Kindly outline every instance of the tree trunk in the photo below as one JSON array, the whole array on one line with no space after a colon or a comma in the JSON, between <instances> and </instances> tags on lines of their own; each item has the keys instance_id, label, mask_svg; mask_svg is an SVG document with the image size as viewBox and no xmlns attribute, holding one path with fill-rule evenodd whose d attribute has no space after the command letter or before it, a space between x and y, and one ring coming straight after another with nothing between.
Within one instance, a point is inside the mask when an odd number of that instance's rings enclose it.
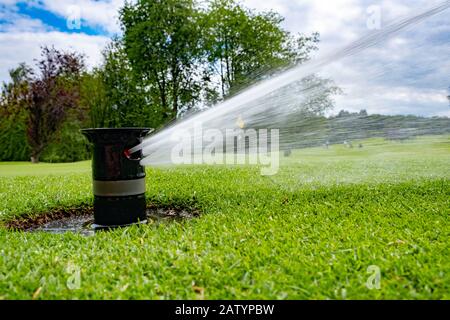
<instances>
[{"instance_id":1,"label":"tree trunk","mask_svg":"<svg viewBox=\"0 0 450 320\"><path fill-rule=\"evenodd\" d=\"M39 163L41 153L43 152L40 151L33 151L31 155L31 161L34 165L35 164Z\"/></svg>"}]
</instances>

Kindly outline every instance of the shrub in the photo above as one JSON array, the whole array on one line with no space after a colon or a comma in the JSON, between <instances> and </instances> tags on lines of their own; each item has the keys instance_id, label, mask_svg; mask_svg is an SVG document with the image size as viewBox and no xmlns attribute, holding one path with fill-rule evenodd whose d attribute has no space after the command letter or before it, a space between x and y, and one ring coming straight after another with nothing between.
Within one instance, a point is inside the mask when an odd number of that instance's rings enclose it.
<instances>
[{"instance_id":1,"label":"shrub","mask_svg":"<svg viewBox=\"0 0 450 320\"><path fill-rule=\"evenodd\" d=\"M14 115L16 116L9 117L3 116L0 121L0 161L29 161L30 159L31 148L29 147L26 136L26 127L24 117L26 115Z\"/></svg>"},{"instance_id":2,"label":"shrub","mask_svg":"<svg viewBox=\"0 0 450 320\"><path fill-rule=\"evenodd\" d=\"M60 134L57 139L48 146L43 152L41 160L44 162L56 163L67 162L73 162L87 160L91 158L91 146L87 140L80 132L81 126L79 122L75 121L67 121L63 126Z\"/></svg>"}]
</instances>

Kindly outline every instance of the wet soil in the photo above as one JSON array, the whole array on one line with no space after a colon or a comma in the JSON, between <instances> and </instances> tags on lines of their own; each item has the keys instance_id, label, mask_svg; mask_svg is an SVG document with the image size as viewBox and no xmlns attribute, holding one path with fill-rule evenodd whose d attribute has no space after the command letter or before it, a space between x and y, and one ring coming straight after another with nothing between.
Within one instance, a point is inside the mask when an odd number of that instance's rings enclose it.
<instances>
[{"instance_id":1,"label":"wet soil","mask_svg":"<svg viewBox=\"0 0 450 320\"><path fill-rule=\"evenodd\" d=\"M86 205L82 205L77 207L56 209L50 212L27 216L23 218L19 218L6 222L6 227L11 230L15 230L29 232L46 232L58 234L69 232L85 235L93 235L97 231L104 231L105 229L94 224L93 207ZM154 204L147 205L147 221L141 223L143 224L164 223L174 221L180 221L188 219L192 219L200 215L199 210L191 208L174 207L166 206L161 206Z\"/></svg>"}]
</instances>

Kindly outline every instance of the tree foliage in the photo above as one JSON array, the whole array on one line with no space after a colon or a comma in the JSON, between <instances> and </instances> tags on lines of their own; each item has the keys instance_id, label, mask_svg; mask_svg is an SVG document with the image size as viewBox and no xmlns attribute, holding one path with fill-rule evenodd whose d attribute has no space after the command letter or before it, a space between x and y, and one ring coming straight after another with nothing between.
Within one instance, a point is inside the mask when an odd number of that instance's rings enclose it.
<instances>
[{"instance_id":1,"label":"tree foliage","mask_svg":"<svg viewBox=\"0 0 450 320\"><path fill-rule=\"evenodd\" d=\"M27 136L32 152L31 156L32 162L38 162L42 152L49 143L54 139L71 109L75 109L78 105L79 93L79 77L84 68L84 62L82 57L76 53L68 53L57 50L53 48L44 47L42 50L41 59L37 63L37 73L32 72L30 84L27 94L28 123Z\"/></svg>"},{"instance_id":2,"label":"tree foliage","mask_svg":"<svg viewBox=\"0 0 450 320\"><path fill-rule=\"evenodd\" d=\"M309 36L302 35L294 36L280 26L284 18L273 11L260 13L247 9L234 0L214 0L208 9L207 20L206 46L208 51L209 70L220 79L220 95L225 97L238 91L249 84L271 74L270 71L274 71L292 64L301 63L308 59L311 51L317 49L316 45L319 40L317 32Z\"/></svg>"},{"instance_id":3,"label":"tree foliage","mask_svg":"<svg viewBox=\"0 0 450 320\"><path fill-rule=\"evenodd\" d=\"M81 103L86 112L89 116L89 126L99 128L130 127L159 127L163 122L160 108L156 105L152 104L151 98L140 80L135 73L134 73L124 49L122 41L116 38L107 46L103 52L104 61L102 65L96 68L91 73L84 73L83 78L81 92Z\"/></svg>"},{"instance_id":4,"label":"tree foliage","mask_svg":"<svg viewBox=\"0 0 450 320\"><path fill-rule=\"evenodd\" d=\"M230 96L247 86L288 66L301 63L310 58L311 51L316 50L319 37L317 33L307 36L299 34L295 36L283 29L281 25L283 18L273 11L260 13L247 9L235 0L214 0L208 7L200 7L194 0L168 0L164 1L140 0L133 4L127 4L121 12L121 21L124 34L123 39L125 56L120 59L129 61L130 72L135 75L135 81L145 89L140 92L147 97L146 104L163 115L162 121L166 122L183 112L194 107L213 104Z\"/></svg>"},{"instance_id":5,"label":"tree foliage","mask_svg":"<svg viewBox=\"0 0 450 320\"><path fill-rule=\"evenodd\" d=\"M31 70L26 64L22 63L18 67L11 69L9 73L11 80L9 83L4 83L1 89L0 100L0 139L2 147L0 150L0 161L21 161L29 159L30 149L26 136L26 128L27 114L26 109L27 95L29 83L29 75Z\"/></svg>"},{"instance_id":6,"label":"tree foliage","mask_svg":"<svg viewBox=\"0 0 450 320\"><path fill-rule=\"evenodd\" d=\"M17 114L26 114L26 134L28 143L31 149L31 158L33 162L38 162L41 154L48 145L53 141L71 109L76 109L78 100L78 78L84 67L83 57L75 53L65 53L52 48L44 47L41 54L41 58L36 65L36 71L23 64L11 73L12 82L5 86L2 103L8 107L4 109L12 110Z\"/></svg>"},{"instance_id":7,"label":"tree foliage","mask_svg":"<svg viewBox=\"0 0 450 320\"><path fill-rule=\"evenodd\" d=\"M202 38L202 14L197 9L193 0L141 0L134 4L128 4L121 10L121 21L124 34L123 38L125 50L133 69L138 75L151 99L151 105L161 109L164 120L170 120L177 115L182 107L194 105L200 98L201 87L200 82L201 75L198 67L204 51L201 44Z\"/></svg>"}]
</instances>

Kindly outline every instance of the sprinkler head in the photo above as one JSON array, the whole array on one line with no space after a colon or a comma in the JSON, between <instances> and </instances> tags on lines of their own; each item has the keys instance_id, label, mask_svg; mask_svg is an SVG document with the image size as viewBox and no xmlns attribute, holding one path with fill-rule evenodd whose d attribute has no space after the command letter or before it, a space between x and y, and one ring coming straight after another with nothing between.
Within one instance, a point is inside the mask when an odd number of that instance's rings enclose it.
<instances>
[{"instance_id":1,"label":"sprinkler head","mask_svg":"<svg viewBox=\"0 0 450 320\"><path fill-rule=\"evenodd\" d=\"M152 130L147 128L126 128L110 129L101 128L97 129L85 129L81 131L94 146L92 166L93 174L94 212L94 221L97 226L104 227L122 226L146 221L145 178L145 168L139 164L142 156L142 151L138 151L131 154L130 149L142 142L143 138Z\"/></svg>"}]
</instances>

